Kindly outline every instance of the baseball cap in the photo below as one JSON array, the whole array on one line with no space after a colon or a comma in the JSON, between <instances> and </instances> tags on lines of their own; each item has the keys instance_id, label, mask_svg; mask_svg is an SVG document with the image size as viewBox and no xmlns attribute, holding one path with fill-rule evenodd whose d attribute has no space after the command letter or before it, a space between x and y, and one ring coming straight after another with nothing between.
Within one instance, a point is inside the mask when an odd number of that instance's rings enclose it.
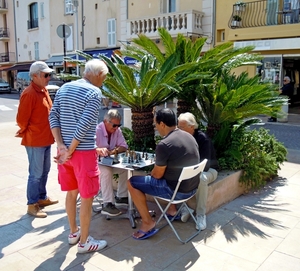
<instances>
[{"instance_id":1,"label":"baseball cap","mask_svg":"<svg viewBox=\"0 0 300 271\"><path fill-rule=\"evenodd\" d=\"M33 63L30 68L30 74L35 74L39 72L50 73L54 71L53 69L49 68L47 64L45 62L41 61L37 61Z\"/></svg>"}]
</instances>

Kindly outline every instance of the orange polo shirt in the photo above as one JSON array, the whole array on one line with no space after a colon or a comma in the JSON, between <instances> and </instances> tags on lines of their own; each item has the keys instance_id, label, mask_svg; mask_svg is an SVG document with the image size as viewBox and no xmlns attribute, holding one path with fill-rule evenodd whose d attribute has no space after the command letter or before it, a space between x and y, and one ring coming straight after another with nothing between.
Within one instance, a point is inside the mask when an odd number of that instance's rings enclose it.
<instances>
[{"instance_id":1,"label":"orange polo shirt","mask_svg":"<svg viewBox=\"0 0 300 271\"><path fill-rule=\"evenodd\" d=\"M18 137L22 137L21 145L33 147L41 147L48 146L54 143L54 138L51 131L48 118L52 105L52 101L50 97L46 88L42 88L33 82L23 91L23 92L20 98L20 101L16 118L17 123L20 128L16 135Z\"/></svg>"}]
</instances>

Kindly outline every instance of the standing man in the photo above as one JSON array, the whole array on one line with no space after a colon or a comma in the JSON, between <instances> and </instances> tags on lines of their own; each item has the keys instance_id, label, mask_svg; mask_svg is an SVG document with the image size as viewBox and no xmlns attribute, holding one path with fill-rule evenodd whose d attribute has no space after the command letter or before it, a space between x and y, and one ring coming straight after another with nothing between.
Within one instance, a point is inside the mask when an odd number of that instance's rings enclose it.
<instances>
[{"instance_id":1,"label":"standing man","mask_svg":"<svg viewBox=\"0 0 300 271\"><path fill-rule=\"evenodd\" d=\"M200 161L207 159L207 162L204 171L200 175L200 183L196 195L196 221L197 219L196 229L199 230L199 229L204 230L206 227L206 206L208 191L208 184L212 182L216 179L218 174L217 170L218 168L218 163L216 157L215 150L212 142L210 138L204 133L198 129L198 123L197 123L194 115L188 112L181 114L178 118L178 128L187 132L194 136L194 137L197 142L199 147ZM183 208L181 212L181 221L186 222L190 215L188 211Z\"/></svg>"},{"instance_id":2,"label":"standing man","mask_svg":"<svg viewBox=\"0 0 300 271\"><path fill-rule=\"evenodd\" d=\"M175 189L183 167L195 165L199 163L200 159L198 150L198 146L194 138L188 133L177 128L176 124L176 116L171 109L166 108L158 111L155 117L155 126L158 132L164 138L157 144L155 152L156 154L156 159L154 167L149 176L134 176L129 179L128 184L128 188L131 195L132 199L140 214L142 219L142 223L140 229L133 234L133 238L141 240L148 238L153 235L158 231L155 227L155 223L150 216L146 200L146 194L168 198L171 198ZM182 199L190 197L195 191L199 184L199 177L198 175L193 178L182 183L175 198ZM176 205L171 205L168 211L168 215L174 216L176 212Z\"/></svg>"},{"instance_id":3,"label":"standing man","mask_svg":"<svg viewBox=\"0 0 300 271\"><path fill-rule=\"evenodd\" d=\"M291 105L292 107L293 103L293 97L294 89L293 85L289 76L284 76L283 82L283 86L280 88L279 92L280 94L278 95L283 95L288 96L289 100L289 102ZM277 118L275 117L270 117L269 119L268 117L268 122L277 122Z\"/></svg>"},{"instance_id":4,"label":"standing man","mask_svg":"<svg viewBox=\"0 0 300 271\"><path fill-rule=\"evenodd\" d=\"M127 171L125 170L99 165L100 172L101 190L103 202L103 206L101 212L101 214L112 216L116 216L121 214L122 212L114 206L128 206L128 202L127 177ZM120 128L121 124L121 116L117 109L110 109L106 114L103 121L97 126L96 131L96 139L97 151L98 155L104 157L124 152L128 149L128 146ZM116 199L114 196L113 187L113 175L117 173L118 179L118 187Z\"/></svg>"},{"instance_id":5,"label":"standing man","mask_svg":"<svg viewBox=\"0 0 300 271\"><path fill-rule=\"evenodd\" d=\"M99 88L105 79L108 69L104 62L98 59L91 59L86 64L82 79L64 84L58 91L56 95L53 107L50 113L50 123L51 129L57 144L58 155L55 158L58 164L58 177L62 191L67 191L66 198L66 210L70 227L70 233L68 239L69 244L73 245L78 243L78 253L97 251L104 248L108 243L104 240L96 240L89 236L89 232L92 210L92 204L94 196L98 193L99 187L99 175L98 162L94 136L101 103L101 92ZM80 194L81 200L80 213L79 217L80 223L80 228L76 222L76 203L78 194Z\"/></svg>"},{"instance_id":6,"label":"standing man","mask_svg":"<svg viewBox=\"0 0 300 271\"><path fill-rule=\"evenodd\" d=\"M29 73L32 81L28 87L23 92L21 96L16 119L17 123L20 128L15 136L22 138L21 144L25 146L29 163L29 174L27 186L27 203L28 207L27 212L30 215L40 218L44 218L48 215L40 208L50 205L58 203L58 200L51 200L47 195L46 186L51 163L50 157L51 145L55 142L50 129L48 118L52 103L47 90L45 87L48 83L51 77L52 69L50 69L46 63L38 60L31 65Z\"/></svg>"}]
</instances>

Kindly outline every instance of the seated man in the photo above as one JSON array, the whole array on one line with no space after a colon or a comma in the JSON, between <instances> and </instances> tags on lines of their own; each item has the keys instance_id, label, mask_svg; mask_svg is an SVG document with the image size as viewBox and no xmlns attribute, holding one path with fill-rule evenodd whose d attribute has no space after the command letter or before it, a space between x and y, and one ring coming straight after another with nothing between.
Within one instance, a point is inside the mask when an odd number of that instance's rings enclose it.
<instances>
[{"instance_id":1,"label":"seated man","mask_svg":"<svg viewBox=\"0 0 300 271\"><path fill-rule=\"evenodd\" d=\"M207 159L207 162L204 170L200 176L200 183L196 195L196 217L197 221L196 228L198 231L199 229L204 230L206 227L206 206L208 191L208 184L212 182L216 179L218 174L217 169L218 169L218 165L213 144L210 138L204 133L198 129L198 125L194 115L190 113L182 113L178 118L178 128L183 130L193 135L197 142L199 147L200 161ZM187 221L190 215L188 211L184 207L181 212L181 219L184 223Z\"/></svg>"},{"instance_id":2,"label":"seated man","mask_svg":"<svg viewBox=\"0 0 300 271\"><path fill-rule=\"evenodd\" d=\"M116 216L121 214L122 212L115 207L114 203L115 201L116 206L128 205L128 193L126 179L127 181L127 174L125 170L113 168L105 166L99 165L100 172L100 176L101 190L103 201L103 205L101 213L107 215L112 216ZM103 121L97 125L96 130L96 139L97 151L98 155L104 157L116 154L117 153L125 152L128 148L127 144L120 128L121 116L117 109L110 109L106 114ZM117 176L118 186L117 194L116 198L114 197L113 186L113 175Z\"/></svg>"},{"instance_id":3,"label":"seated man","mask_svg":"<svg viewBox=\"0 0 300 271\"><path fill-rule=\"evenodd\" d=\"M158 231L155 227L155 222L150 215L146 200L146 194L164 197L171 198L174 190L176 186L183 167L197 164L200 160L197 143L193 136L181 130L176 127L176 116L171 109L166 108L158 111L155 116L155 126L158 132L164 138L157 144L155 152L156 154L156 159L154 167L149 176L134 176L129 179L128 184L128 188L133 201L141 216L142 222L140 229L133 234L133 238L142 240L148 238L153 235ZM199 184L199 175L187 181L183 182L179 189L176 199L182 199L190 197L195 191ZM175 206L168 210L171 215L175 214L176 210Z\"/></svg>"}]
</instances>

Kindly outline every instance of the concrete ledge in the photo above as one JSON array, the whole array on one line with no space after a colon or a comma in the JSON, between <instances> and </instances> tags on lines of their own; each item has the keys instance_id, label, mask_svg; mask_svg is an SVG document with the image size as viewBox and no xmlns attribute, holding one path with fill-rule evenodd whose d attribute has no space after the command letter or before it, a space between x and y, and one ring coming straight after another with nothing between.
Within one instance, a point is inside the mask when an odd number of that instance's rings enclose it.
<instances>
[{"instance_id":1,"label":"concrete ledge","mask_svg":"<svg viewBox=\"0 0 300 271\"><path fill-rule=\"evenodd\" d=\"M245 190L243 186L239 181L242 173L242 169L238 171L223 171L219 172L216 180L208 185L208 194L206 208L206 213L209 213L215 210L221 206L233 200L243 194ZM195 210L196 208L196 200L194 196L188 203L189 206Z\"/></svg>"}]
</instances>

